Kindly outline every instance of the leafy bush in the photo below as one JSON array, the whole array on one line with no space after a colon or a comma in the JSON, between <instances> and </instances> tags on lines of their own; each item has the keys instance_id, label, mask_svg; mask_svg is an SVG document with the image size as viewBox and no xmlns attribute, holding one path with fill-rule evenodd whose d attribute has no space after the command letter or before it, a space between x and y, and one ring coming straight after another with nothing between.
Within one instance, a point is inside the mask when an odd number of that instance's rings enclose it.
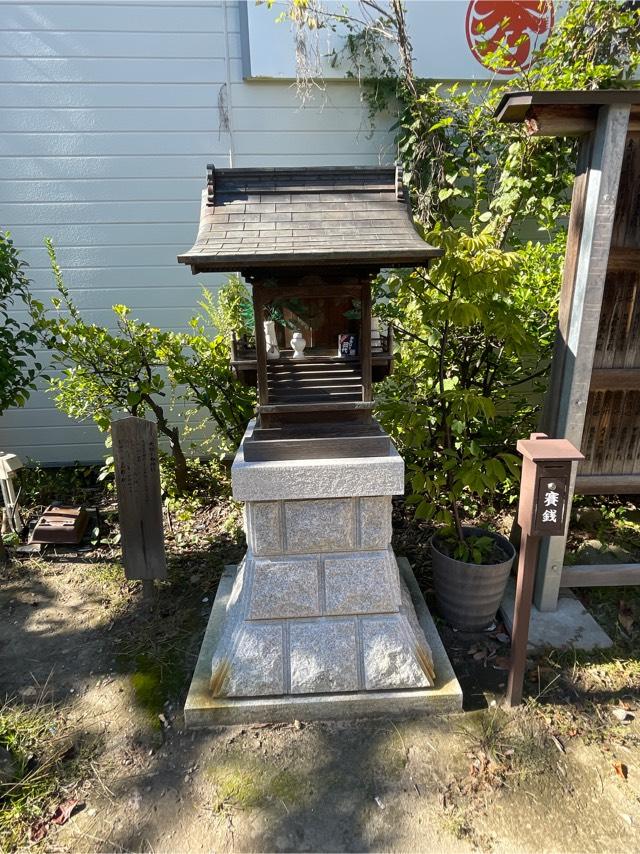
<instances>
[{"instance_id":1,"label":"leafy bush","mask_svg":"<svg viewBox=\"0 0 640 854\"><path fill-rule=\"evenodd\" d=\"M460 513L510 482L516 484L520 462L510 452L517 438L534 429L552 351L565 239L564 225L574 170L575 142L528 136L522 126L502 125L492 117L501 95L514 89L575 89L619 85L639 64L638 12L628 12L613 0L596 4L575 1L529 69L516 74L505 84L474 84L464 90L455 84L447 89L404 79L398 85L404 108L398 133L415 210L427 230L426 239L446 251L427 271L389 275L384 284L391 298L391 311L401 344L398 371L380 401L384 420L407 450L413 503L418 517L439 521L458 544L457 554L471 551L464 543ZM403 397L393 393L396 388L416 390L409 399L414 418L403 419ZM540 233L538 242L526 241L523 236L535 224Z\"/></svg>"},{"instance_id":2,"label":"leafy bush","mask_svg":"<svg viewBox=\"0 0 640 854\"><path fill-rule=\"evenodd\" d=\"M236 275L231 275L215 296L207 289L203 289L203 298L199 304L203 311L206 319L213 328L226 340L230 340L234 333L239 337L253 338L255 323L251 295L242 278Z\"/></svg>"},{"instance_id":3,"label":"leafy bush","mask_svg":"<svg viewBox=\"0 0 640 854\"><path fill-rule=\"evenodd\" d=\"M515 439L533 429L551 356L564 247L564 228L574 170L576 145L573 141L528 136L523 126L498 124L492 114L505 91L540 89L589 89L623 86L640 64L639 11L614 0L572 0L543 49L536 53L529 68L517 70L507 81L445 86L417 79L413 69L413 49L407 31L402 2L392 0L385 6L372 0L360 0L358 13L330 15L314 0L293 0L290 16L298 27L313 32L341 21L351 31L346 45L372 111L398 106L397 143L414 213L428 241L445 249L444 257L433 262L428 270L395 271L379 279L374 312L394 324L398 353L394 373L376 390L380 418L404 453L417 517L437 521L465 551L460 513L470 513L498 488L514 499L519 466L511 452ZM504 64L508 49L502 44L488 60ZM528 241L525 234L537 226L539 239Z\"/></svg>"},{"instance_id":4,"label":"leafy bush","mask_svg":"<svg viewBox=\"0 0 640 854\"><path fill-rule=\"evenodd\" d=\"M113 307L116 323L113 329L85 322L64 283L51 240L47 242L58 295L53 301L54 314L38 303L32 308L42 342L52 351L53 366L62 372L50 381L58 407L73 418L91 419L106 433L115 415L123 412L140 418L151 413L157 423L158 431L169 440L176 493L182 495L190 489L191 475L175 413L177 404L184 403L200 411L204 409L214 421L223 448L238 444L252 410L253 393L238 383L230 372L228 343L221 335L210 338L200 317L192 319L190 333L166 331L131 317L129 308L120 304Z\"/></svg>"},{"instance_id":5,"label":"leafy bush","mask_svg":"<svg viewBox=\"0 0 640 854\"><path fill-rule=\"evenodd\" d=\"M38 341L32 322L18 320L11 314L16 310L26 311L31 300L29 280L26 273L27 264L21 259L9 233L0 233L0 415L10 407L23 406L30 394L36 387L36 380L42 367L36 358L34 347Z\"/></svg>"}]
</instances>

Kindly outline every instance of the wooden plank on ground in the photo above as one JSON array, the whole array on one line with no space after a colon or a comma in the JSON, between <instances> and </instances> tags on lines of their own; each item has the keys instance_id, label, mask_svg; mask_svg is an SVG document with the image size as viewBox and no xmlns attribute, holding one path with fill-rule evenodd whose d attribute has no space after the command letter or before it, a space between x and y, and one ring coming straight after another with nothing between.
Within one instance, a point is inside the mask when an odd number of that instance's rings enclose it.
<instances>
[{"instance_id":1,"label":"wooden plank on ground","mask_svg":"<svg viewBox=\"0 0 640 854\"><path fill-rule=\"evenodd\" d=\"M111 426L122 551L125 574L128 579L152 580L166 578L167 572L164 541L162 505L158 453L157 431L155 423L131 416L112 422Z\"/></svg>"}]
</instances>

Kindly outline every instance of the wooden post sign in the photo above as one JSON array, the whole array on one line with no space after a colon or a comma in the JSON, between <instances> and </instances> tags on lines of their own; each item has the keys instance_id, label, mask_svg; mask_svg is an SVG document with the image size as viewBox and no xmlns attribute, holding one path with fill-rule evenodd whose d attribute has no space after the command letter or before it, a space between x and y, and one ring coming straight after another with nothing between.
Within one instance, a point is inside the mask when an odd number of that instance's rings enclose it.
<instances>
[{"instance_id":1,"label":"wooden post sign","mask_svg":"<svg viewBox=\"0 0 640 854\"><path fill-rule=\"evenodd\" d=\"M158 456L157 430L155 423L131 416L112 422L111 426L123 561L126 578L151 582L143 586L145 594L149 594L154 579L164 579L167 574L163 527L162 505Z\"/></svg>"},{"instance_id":2,"label":"wooden post sign","mask_svg":"<svg viewBox=\"0 0 640 854\"><path fill-rule=\"evenodd\" d=\"M523 456L523 462L518 513L518 522L522 531L518 563L509 678L506 697L508 706L516 706L521 702L526 661L528 636L538 551L541 539L546 537L565 536L569 503L569 487L572 475L572 464L585 458L567 439L550 439L543 433L531 434L530 440L518 440L517 449Z\"/></svg>"}]
</instances>

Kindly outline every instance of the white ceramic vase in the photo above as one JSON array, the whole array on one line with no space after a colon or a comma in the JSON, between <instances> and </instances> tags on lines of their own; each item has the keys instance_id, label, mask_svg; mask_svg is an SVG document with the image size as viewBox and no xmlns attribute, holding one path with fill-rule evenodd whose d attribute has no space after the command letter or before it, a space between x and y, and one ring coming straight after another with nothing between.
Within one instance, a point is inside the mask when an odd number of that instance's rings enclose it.
<instances>
[{"instance_id":1,"label":"white ceramic vase","mask_svg":"<svg viewBox=\"0 0 640 854\"><path fill-rule=\"evenodd\" d=\"M306 346L306 341L300 332L294 332L290 343L293 350L293 360L299 360L305 358L304 350Z\"/></svg>"},{"instance_id":2,"label":"white ceramic vase","mask_svg":"<svg viewBox=\"0 0 640 854\"><path fill-rule=\"evenodd\" d=\"M277 340L274 321L264 321L265 342L267 359L275 360L281 356L277 345Z\"/></svg>"}]
</instances>

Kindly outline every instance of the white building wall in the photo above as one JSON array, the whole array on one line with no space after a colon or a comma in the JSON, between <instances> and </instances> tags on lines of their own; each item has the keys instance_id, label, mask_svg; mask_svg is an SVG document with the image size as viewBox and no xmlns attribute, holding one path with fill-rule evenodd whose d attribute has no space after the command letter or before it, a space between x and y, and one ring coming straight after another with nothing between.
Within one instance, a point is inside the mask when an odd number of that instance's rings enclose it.
<instances>
[{"instance_id":1,"label":"white building wall","mask_svg":"<svg viewBox=\"0 0 640 854\"><path fill-rule=\"evenodd\" d=\"M224 166L339 165L390 163L395 159L389 120L381 119L378 129L370 134L367 110L354 83L334 82L303 109L288 82L242 81L239 3L208 0L113 0L109 2L53 2L0 2L0 227L10 230L28 263L36 297L46 302L54 290L43 238L51 235L72 296L88 318L104 324L112 321L111 305L127 303L137 317L164 328L182 329L195 309L202 285L214 286L222 277L197 276L176 262L177 253L191 246L195 237L206 162ZM7 412L0 421L0 449L46 463L98 460L104 455L103 438L91 424L77 424L58 411L43 386L24 409ZM228 129L220 119L219 100L228 105Z\"/></svg>"}]
</instances>

